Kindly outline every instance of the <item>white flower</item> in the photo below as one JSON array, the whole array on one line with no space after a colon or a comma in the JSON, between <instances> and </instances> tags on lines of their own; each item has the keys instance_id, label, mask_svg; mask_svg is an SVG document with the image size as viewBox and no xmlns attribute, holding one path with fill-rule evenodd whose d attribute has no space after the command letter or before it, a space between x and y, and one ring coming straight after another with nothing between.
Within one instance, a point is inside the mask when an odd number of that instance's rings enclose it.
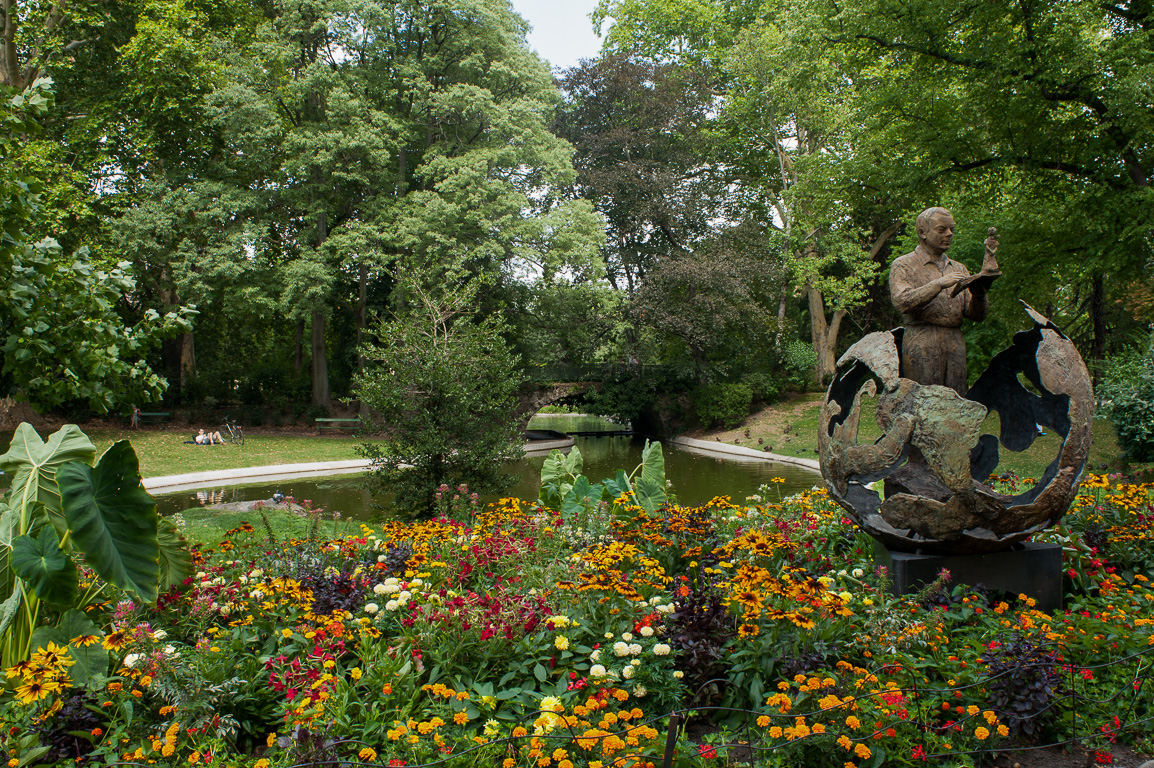
<instances>
[{"instance_id":1,"label":"white flower","mask_svg":"<svg viewBox=\"0 0 1154 768\"><path fill-rule=\"evenodd\" d=\"M632 655L637 655L642 653L642 647L639 643L635 643L628 646L628 653Z\"/></svg>"},{"instance_id":2,"label":"white flower","mask_svg":"<svg viewBox=\"0 0 1154 768\"><path fill-rule=\"evenodd\" d=\"M250 577L255 579L260 578L264 575L264 570L259 568L253 570L249 575Z\"/></svg>"},{"instance_id":3,"label":"white flower","mask_svg":"<svg viewBox=\"0 0 1154 768\"><path fill-rule=\"evenodd\" d=\"M389 577L383 582L387 585L399 585L399 579L396 577Z\"/></svg>"},{"instance_id":4,"label":"white flower","mask_svg":"<svg viewBox=\"0 0 1154 768\"><path fill-rule=\"evenodd\" d=\"M175 654L175 647L170 644L163 647L163 653L170 656Z\"/></svg>"},{"instance_id":5,"label":"white flower","mask_svg":"<svg viewBox=\"0 0 1154 768\"><path fill-rule=\"evenodd\" d=\"M589 677L596 678L604 678L607 673L606 668L600 664L594 664L590 669Z\"/></svg>"},{"instance_id":6,"label":"white flower","mask_svg":"<svg viewBox=\"0 0 1154 768\"><path fill-rule=\"evenodd\" d=\"M612 632L607 632L605 633L604 633L603 637L607 640L613 639L614 635Z\"/></svg>"},{"instance_id":7,"label":"white flower","mask_svg":"<svg viewBox=\"0 0 1154 768\"><path fill-rule=\"evenodd\" d=\"M856 568L852 570L852 575L856 578L861 578L864 574L864 570L860 568Z\"/></svg>"},{"instance_id":8,"label":"white flower","mask_svg":"<svg viewBox=\"0 0 1154 768\"><path fill-rule=\"evenodd\" d=\"M373 588L373 592L377 595L381 595L386 594L387 590L386 584L381 583L377 583Z\"/></svg>"},{"instance_id":9,"label":"white flower","mask_svg":"<svg viewBox=\"0 0 1154 768\"><path fill-rule=\"evenodd\" d=\"M622 635L622 639L627 642L633 641L633 637L632 633L627 632Z\"/></svg>"},{"instance_id":10,"label":"white flower","mask_svg":"<svg viewBox=\"0 0 1154 768\"><path fill-rule=\"evenodd\" d=\"M649 637L653 636L654 632L653 627L645 626L640 629L640 634L644 637Z\"/></svg>"},{"instance_id":11,"label":"white flower","mask_svg":"<svg viewBox=\"0 0 1154 768\"><path fill-rule=\"evenodd\" d=\"M654 596L649 599L648 604L654 606L659 605L662 601L663 598L660 596Z\"/></svg>"},{"instance_id":12,"label":"white flower","mask_svg":"<svg viewBox=\"0 0 1154 768\"><path fill-rule=\"evenodd\" d=\"M418 588L424 585L423 579L417 578L409 582L410 588Z\"/></svg>"},{"instance_id":13,"label":"white flower","mask_svg":"<svg viewBox=\"0 0 1154 768\"><path fill-rule=\"evenodd\" d=\"M618 657L627 656L630 652L628 644L619 640L613 646L613 651Z\"/></svg>"},{"instance_id":14,"label":"white flower","mask_svg":"<svg viewBox=\"0 0 1154 768\"><path fill-rule=\"evenodd\" d=\"M633 688L632 695L636 698L644 698L647 694L647 689L643 685L639 684Z\"/></svg>"},{"instance_id":15,"label":"white flower","mask_svg":"<svg viewBox=\"0 0 1154 768\"><path fill-rule=\"evenodd\" d=\"M661 656L665 656L669 655L671 651L671 647L667 644L662 643L658 643L653 647L653 651L655 655Z\"/></svg>"},{"instance_id":16,"label":"white flower","mask_svg":"<svg viewBox=\"0 0 1154 768\"><path fill-rule=\"evenodd\" d=\"M600 660L601 653L600 649L596 649L591 652L590 657L590 661L596 662Z\"/></svg>"},{"instance_id":17,"label":"white flower","mask_svg":"<svg viewBox=\"0 0 1154 768\"><path fill-rule=\"evenodd\" d=\"M159 641L163 640L167 638L167 633L164 629L159 629L152 633L153 639Z\"/></svg>"},{"instance_id":18,"label":"white flower","mask_svg":"<svg viewBox=\"0 0 1154 768\"><path fill-rule=\"evenodd\" d=\"M125 656L123 662L123 666L127 668L132 668L135 664L141 657L141 655L136 653L132 653Z\"/></svg>"},{"instance_id":19,"label":"white flower","mask_svg":"<svg viewBox=\"0 0 1154 768\"><path fill-rule=\"evenodd\" d=\"M642 662L638 659L634 659L630 662L630 666L636 667L640 667Z\"/></svg>"},{"instance_id":20,"label":"white flower","mask_svg":"<svg viewBox=\"0 0 1154 768\"><path fill-rule=\"evenodd\" d=\"M394 583L392 584L387 583L384 585L383 594L396 594L400 592L400 586Z\"/></svg>"},{"instance_id":21,"label":"white flower","mask_svg":"<svg viewBox=\"0 0 1154 768\"><path fill-rule=\"evenodd\" d=\"M671 604L664 604L656 606L655 610L660 613L666 614L673 613L675 609L675 605Z\"/></svg>"},{"instance_id":22,"label":"white flower","mask_svg":"<svg viewBox=\"0 0 1154 768\"><path fill-rule=\"evenodd\" d=\"M675 670L673 673L673 677L677 679L682 679L684 676L684 672L680 670Z\"/></svg>"},{"instance_id":23,"label":"white flower","mask_svg":"<svg viewBox=\"0 0 1154 768\"><path fill-rule=\"evenodd\" d=\"M401 602L406 602L412 597L412 593L407 590L402 590L398 595L397 599Z\"/></svg>"},{"instance_id":24,"label":"white flower","mask_svg":"<svg viewBox=\"0 0 1154 768\"><path fill-rule=\"evenodd\" d=\"M626 679L632 679L636 672L635 668L632 666L626 666L622 671L622 676Z\"/></svg>"},{"instance_id":25,"label":"white flower","mask_svg":"<svg viewBox=\"0 0 1154 768\"><path fill-rule=\"evenodd\" d=\"M364 611L371 615L376 614L380 609L377 603L371 602L364 605Z\"/></svg>"},{"instance_id":26,"label":"white flower","mask_svg":"<svg viewBox=\"0 0 1154 768\"><path fill-rule=\"evenodd\" d=\"M385 606L386 610L392 612L396 611L400 606L397 600L389 600Z\"/></svg>"}]
</instances>

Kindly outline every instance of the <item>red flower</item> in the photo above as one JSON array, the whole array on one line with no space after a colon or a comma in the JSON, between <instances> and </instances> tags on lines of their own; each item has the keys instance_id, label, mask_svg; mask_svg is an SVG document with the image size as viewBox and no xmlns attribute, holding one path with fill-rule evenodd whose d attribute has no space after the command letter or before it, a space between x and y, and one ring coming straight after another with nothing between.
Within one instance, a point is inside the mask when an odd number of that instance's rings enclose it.
<instances>
[{"instance_id":1,"label":"red flower","mask_svg":"<svg viewBox=\"0 0 1154 768\"><path fill-rule=\"evenodd\" d=\"M1096 762L1100 764L1108 765L1113 763L1114 758L1111 753L1096 751L1094 755Z\"/></svg>"},{"instance_id":2,"label":"red flower","mask_svg":"<svg viewBox=\"0 0 1154 768\"><path fill-rule=\"evenodd\" d=\"M912 754L912 758L924 761L928 760L927 759L923 746L919 744L913 747Z\"/></svg>"},{"instance_id":3,"label":"red flower","mask_svg":"<svg viewBox=\"0 0 1154 768\"><path fill-rule=\"evenodd\" d=\"M716 749L710 744L699 746L698 755L706 759L714 759L717 755Z\"/></svg>"}]
</instances>

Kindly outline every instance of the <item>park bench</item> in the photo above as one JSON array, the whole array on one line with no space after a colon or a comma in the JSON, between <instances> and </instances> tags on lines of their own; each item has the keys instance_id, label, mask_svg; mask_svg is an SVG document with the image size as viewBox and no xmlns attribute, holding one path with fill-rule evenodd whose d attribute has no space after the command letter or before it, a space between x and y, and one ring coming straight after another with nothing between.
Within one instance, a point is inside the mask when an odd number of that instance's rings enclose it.
<instances>
[{"instance_id":1,"label":"park bench","mask_svg":"<svg viewBox=\"0 0 1154 768\"><path fill-rule=\"evenodd\" d=\"M169 412L139 412L139 425L150 424L164 424L170 422L173 414ZM129 416L124 418L131 426L133 417Z\"/></svg>"},{"instance_id":2,"label":"park bench","mask_svg":"<svg viewBox=\"0 0 1154 768\"><path fill-rule=\"evenodd\" d=\"M362 425L362 421L360 417L355 417L351 418L315 418L319 435L323 429L357 429Z\"/></svg>"}]
</instances>

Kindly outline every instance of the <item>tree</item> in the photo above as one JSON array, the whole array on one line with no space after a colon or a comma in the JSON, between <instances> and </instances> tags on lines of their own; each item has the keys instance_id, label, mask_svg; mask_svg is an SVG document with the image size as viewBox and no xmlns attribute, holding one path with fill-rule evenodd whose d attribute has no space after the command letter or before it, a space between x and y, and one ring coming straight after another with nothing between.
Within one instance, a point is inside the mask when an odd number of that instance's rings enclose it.
<instances>
[{"instance_id":1,"label":"tree","mask_svg":"<svg viewBox=\"0 0 1154 768\"><path fill-rule=\"evenodd\" d=\"M392 492L398 508L425 515L432 509L438 486L466 483L475 490L495 490L505 484L501 465L521 457L522 436L515 414L519 366L501 336L502 326L498 318L474 319L475 288L457 288L435 297L410 280L401 286L412 301L412 310L377 325L373 340L362 349L367 369L356 378L358 395L377 415L389 434L381 445L370 443L363 446L382 488Z\"/></svg>"},{"instance_id":2,"label":"tree","mask_svg":"<svg viewBox=\"0 0 1154 768\"><path fill-rule=\"evenodd\" d=\"M159 399L168 383L152 371L144 358L163 338L188 330L193 310L185 308L162 315L153 310L145 311L140 321L128 326L117 312L118 306L136 285L127 272L127 262L107 271L92 263L86 247L66 256L53 238L35 239L41 181L28 175L20 162L24 136L38 130L37 118L47 113L52 101L51 79L41 79L0 105L0 150L6 160L0 181L0 214L3 220L3 238L0 242L0 288L8 298L0 307L0 333L5 382L38 407L53 408L78 399L99 413Z\"/></svg>"},{"instance_id":3,"label":"tree","mask_svg":"<svg viewBox=\"0 0 1154 768\"><path fill-rule=\"evenodd\" d=\"M861 0L836 4L823 0L809 5L811 17L825 28L822 34L856 62L860 133L859 155L886 164L874 173L861 163L861 177L871 184L882 178L932 191L939 200L970 210L958 220L981 218L999 227L1006 277L990 296L1009 313L1012 296L1019 296L1039 306L1064 326L1077 328L1086 317L1089 356L1100 359L1108 350L1110 293L1147 269L1154 250L1154 110L1148 85L1153 75L1154 13L1149 3L1037 0L945 6L923 1ZM981 241L980 230L965 238Z\"/></svg>"}]
</instances>

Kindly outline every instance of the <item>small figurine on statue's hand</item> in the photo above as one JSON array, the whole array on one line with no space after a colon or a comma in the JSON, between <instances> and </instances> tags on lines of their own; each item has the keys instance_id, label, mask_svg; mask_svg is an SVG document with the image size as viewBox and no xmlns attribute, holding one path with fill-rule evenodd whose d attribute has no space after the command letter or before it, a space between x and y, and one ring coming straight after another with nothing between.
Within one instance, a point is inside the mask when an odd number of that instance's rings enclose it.
<instances>
[{"instance_id":1,"label":"small figurine on statue's hand","mask_svg":"<svg viewBox=\"0 0 1154 768\"><path fill-rule=\"evenodd\" d=\"M995 256L999 245L996 235L996 228L991 226L988 230L988 238L984 241L985 251L981 272L982 274L1000 274L1001 272Z\"/></svg>"}]
</instances>

